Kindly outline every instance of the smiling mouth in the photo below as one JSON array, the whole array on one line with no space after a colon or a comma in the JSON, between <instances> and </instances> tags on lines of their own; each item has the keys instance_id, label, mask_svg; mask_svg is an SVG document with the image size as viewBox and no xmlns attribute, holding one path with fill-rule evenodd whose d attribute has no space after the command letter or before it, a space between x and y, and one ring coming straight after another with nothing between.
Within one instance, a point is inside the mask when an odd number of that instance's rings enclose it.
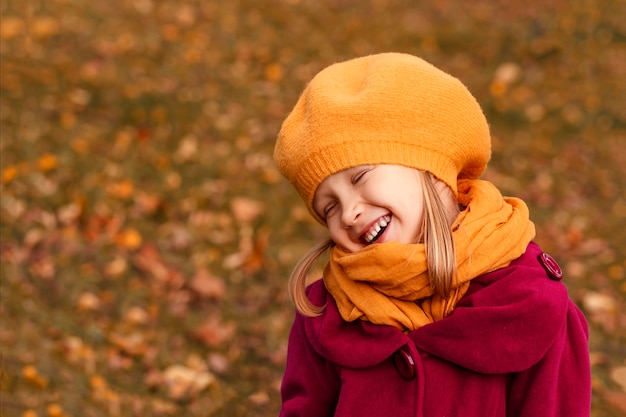
<instances>
[{"instance_id":1,"label":"smiling mouth","mask_svg":"<svg viewBox=\"0 0 626 417\"><path fill-rule=\"evenodd\" d=\"M361 236L361 238L365 243L370 244L374 243L383 233L385 231L391 220L391 215L385 215L372 225L368 231Z\"/></svg>"}]
</instances>

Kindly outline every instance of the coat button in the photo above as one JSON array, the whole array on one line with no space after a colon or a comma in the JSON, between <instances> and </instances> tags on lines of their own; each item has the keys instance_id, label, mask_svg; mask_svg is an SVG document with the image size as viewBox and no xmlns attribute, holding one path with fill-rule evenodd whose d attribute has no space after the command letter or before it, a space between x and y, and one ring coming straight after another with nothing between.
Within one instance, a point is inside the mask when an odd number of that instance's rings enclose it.
<instances>
[{"instance_id":1,"label":"coat button","mask_svg":"<svg viewBox=\"0 0 626 417\"><path fill-rule=\"evenodd\" d=\"M541 253L539 256L539 260L545 270L547 271L550 278L557 281L562 280L563 276L562 270L556 261L553 257L546 253Z\"/></svg>"},{"instance_id":2,"label":"coat button","mask_svg":"<svg viewBox=\"0 0 626 417\"><path fill-rule=\"evenodd\" d=\"M395 366L397 370L401 377L407 380L411 380L415 377L416 373L415 361L408 351L404 349L400 349L395 353L393 357Z\"/></svg>"}]
</instances>

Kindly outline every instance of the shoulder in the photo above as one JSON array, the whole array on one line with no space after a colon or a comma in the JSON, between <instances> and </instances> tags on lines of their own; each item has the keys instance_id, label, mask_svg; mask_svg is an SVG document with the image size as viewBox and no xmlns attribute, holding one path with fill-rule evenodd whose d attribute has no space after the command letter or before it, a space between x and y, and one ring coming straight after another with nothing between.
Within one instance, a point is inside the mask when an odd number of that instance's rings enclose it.
<instances>
[{"instance_id":1,"label":"shoulder","mask_svg":"<svg viewBox=\"0 0 626 417\"><path fill-rule=\"evenodd\" d=\"M523 305L542 305L553 310L559 317L564 318L569 300L567 289L562 280L563 274L556 260L546 253L535 243L530 243L525 253L506 267L483 275L472 280L470 289L458 306L475 306L486 305L519 307ZM554 318L553 313L549 316Z\"/></svg>"},{"instance_id":2,"label":"shoulder","mask_svg":"<svg viewBox=\"0 0 626 417\"><path fill-rule=\"evenodd\" d=\"M564 325L571 304L567 288L562 281L563 275L558 263L535 243L531 243L524 254L506 267L479 277L471 285L480 288L468 293L458 306L480 307L493 314L496 321L499 316L506 320L510 319L519 324L518 331L532 330L533 337L540 338L547 344Z\"/></svg>"},{"instance_id":3,"label":"shoulder","mask_svg":"<svg viewBox=\"0 0 626 417\"><path fill-rule=\"evenodd\" d=\"M312 303L316 305L320 306L325 304L328 296L328 293L322 278L319 278L307 286L306 291L307 296Z\"/></svg>"},{"instance_id":4,"label":"shoulder","mask_svg":"<svg viewBox=\"0 0 626 417\"><path fill-rule=\"evenodd\" d=\"M357 320L349 322L344 320L339 312L335 301L326 288L323 280L319 280L310 284L307 288L307 295L313 304L326 307L321 315L316 317L305 317L299 314L296 320L300 322L306 338L316 352L326 359L340 366L352 368L364 368L373 366L384 361L395 351L408 342L407 336L394 327L377 325L361 320Z\"/></svg>"},{"instance_id":5,"label":"shoulder","mask_svg":"<svg viewBox=\"0 0 626 417\"><path fill-rule=\"evenodd\" d=\"M549 259L536 244L532 243L525 254L505 268L486 274L473 280L472 287L449 317L417 330L413 337L422 349L468 368L487 373L517 372L526 369L540 360L554 342L567 327L568 312L572 307L565 285L560 281L561 275L555 270L551 272L541 259ZM455 335L454 339L449 338L451 334ZM550 266L556 268L557 264Z\"/></svg>"}]
</instances>

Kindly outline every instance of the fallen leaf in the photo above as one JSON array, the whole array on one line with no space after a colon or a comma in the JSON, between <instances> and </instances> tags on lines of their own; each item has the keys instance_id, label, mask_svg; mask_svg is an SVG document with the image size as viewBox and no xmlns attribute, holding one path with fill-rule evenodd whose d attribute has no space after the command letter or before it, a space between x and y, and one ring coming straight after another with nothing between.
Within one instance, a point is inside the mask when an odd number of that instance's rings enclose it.
<instances>
[{"instance_id":1,"label":"fallen leaf","mask_svg":"<svg viewBox=\"0 0 626 417\"><path fill-rule=\"evenodd\" d=\"M148 313L143 308L136 306L132 306L126 314L126 320L133 324L141 324L139 325L145 324L149 321L150 317Z\"/></svg>"},{"instance_id":2,"label":"fallen leaf","mask_svg":"<svg viewBox=\"0 0 626 417\"><path fill-rule=\"evenodd\" d=\"M590 292L585 293L582 300L584 309L588 312L588 316L591 321L604 327L607 331L611 332L616 328L618 316L617 311L617 304L615 298L610 295L596 292L588 291Z\"/></svg>"},{"instance_id":3,"label":"fallen leaf","mask_svg":"<svg viewBox=\"0 0 626 417\"><path fill-rule=\"evenodd\" d=\"M29 271L35 276L42 279L47 280L51 280L55 277L56 271L56 267L53 258L47 256L36 260L29 266Z\"/></svg>"},{"instance_id":4,"label":"fallen leaf","mask_svg":"<svg viewBox=\"0 0 626 417\"><path fill-rule=\"evenodd\" d=\"M57 159L54 155L48 154L46 154L39 158L38 162L38 166L41 171L46 172L56 168L57 164Z\"/></svg>"},{"instance_id":5,"label":"fallen leaf","mask_svg":"<svg viewBox=\"0 0 626 417\"><path fill-rule=\"evenodd\" d=\"M77 303L77 307L79 311L95 311L100 309L101 305L101 301L98 296L91 292L84 292L79 298Z\"/></svg>"},{"instance_id":6,"label":"fallen leaf","mask_svg":"<svg viewBox=\"0 0 626 417\"><path fill-rule=\"evenodd\" d=\"M116 256L113 260L106 264L104 271L106 276L115 277L119 277L127 271L128 267L128 263L125 258L120 256Z\"/></svg>"},{"instance_id":7,"label":"fallen leaf","mask_svg":"<svg viewBox=\"0 0 626 417\"><path fill-rule=\"evenodd\" d=\"M276 63L274 63L266 66L265 71L265 75L267 80L269 81L276 82L282 79L284 71L281 65Z\"/></svg>"},{"instance_id":8,"label":"fallen leaf","mask_svg":"<svg viewBox=\"0 0 626 417\"><path fill-rule=\"evenodd\" d=\"M109 370L114 371L127 371L131 369L133 365L133 359L126 354L122 352L117 348L112 348L107 351L106 357Z\"/></svg>"},{"instance_id":9,"label":"fallen leaf","mask_svg":"<svg viewBox=\"0 0 626 417\"><path fill-rule=\"evenodd\" d=\"M144 215L150 215L156 212L161 208L163 203L160 197L156 195L145 192L138 192L135 198L135 207L139 214Z\"/></svg>"},{"instance_id":10,"label":"fallen leaf","mask_svg":"<svg viewBox=\"0 0 626 417\"><path fill-rule=\"evenodd\" d=\"M125 249L134 250L140 247L142 243L143 239L140 233L136 229L132 228L126 228L117 235L115 239L117 245Z\"/></svg>"},{"instance_id":11,"label":"fallen leaf","mask_svg":"<svg viewBox=\"0 0 626 417\"><path fill-rule=\"evenodd\" d=\"M62 408L59 404L53 403L55 404L50 404L46 409L47 416L50 417L62 417L66 416Z\"/></svg>"},{"instance_id":12,"label":"fallen leaf","mask_svg":"<svg viewBox=\"0 0 626 417\"><path fill-rule=\"evenodd\" d=\"M148 388L152 389L156 389L164 384L164 379L162 373L155 369L150 369L144 377L144 382Z\"/></svg>"},{"instance_id":13,"label":"fallen leaf","mask_svg":"<svg viewBox=\"0 0 626 417\"><path fill-rule=\"evenodd\" d=\"M133 196L135 188L133 182L129 179L125 179L118 182L110 183L106 188L107 194L115 198L122 199L128 199Z\"/></svg>"},{"instance_id":14,"label":"fallen leaf","mask_svg":"<svg viewBox=\"0 0 626 417\"><path fill-rule=\"evenodd\" d=\"M2 184L7 184L14 180L16 177L18 173L16 167L12 166L7 166L2 170L1 181Z\"/></svg>"},{"instance_id":15,"label":"fallen leaf","mask_svg":"<svg viewBox=\"0 0 626 417\"><path fill-rule=\"evenodd\" d=\"M223 374L227 372L230 364L227 358L223 355L219 353L215 352L211 352L208 356L208 362L210 369L219 374Z\"/></svg>"},{"instance_id":16,"label":"fallen leaf","mask_svg":"<svg viewBox=\"0 0 626 417\"><path fill-rule=\"evenodd\" d=\"M133 356L142 356L148 351L149 345L145 334L140 332L135 332L128 334L123 334L111 333L108 338L111 343L118 348L127 354Z\"/></svg>"},{"instance_id":17,"label":"fallen leaf","mask_svg":"<svg viewBox=\"0 0 626 417\"><path fill-rule=\"evenodd\" d=\"M194 158L198 157L199 150L198 141L196 137L192 135L188 135L181 140L177 149L174 155L174 159L179 163L188 161Z\"/></svg>"},{"instance_id":18,"label":"fallen leaf","mask_svg":"<svg viewBox=\"0 0 626 417\"><path fill-rule=\"evenodd\" d=\"M176 405L170 402L157 398L152 401L152 410L154 416L169 415L174 415L177 411Z\"/></svg>"},{"instance_id":19,"label":"fallen leaf","mask_svg":"<svg viewBox=\"0 0 626 417\"><path fill-rule=\"evenodd\" d=\"M78 154L81 155L86 155L89 151L89 144L88 140L82 137L77 137L72 141L71 146L72 150Z\"/></svg>"},{"instance_id":20,"label":"fallen leaf","mask_svg":"<svg viewBox=\"0 0 626 417\"><path fill-rule=\"evenodd\" d=\"M52 17L44 16L36 16L32 21L29 29L29 33L38 38L44 38L52 36L57 34L60 30L60 25L58 20Z\"/></svg>"},{"instance_id":21,"label":"fallen leaf","mask_svg":"<svg viewBox=\"0 0 626 417\"><path fill-rule=\"evenodd\" d=\"M60 207L57 211L57 216L60 222L66 225L72 223L78 219L82 212L81 206L75 203L71 203Z\"/></svg>"},{"instance_id":22,"label":"fallen leaf","mask_svg":"<svg viewBox=\"0 0 626 417\"><path fill-rule=\"evenodd\" d=\"M607 402L612 406L624 413L626 413L626 393L614 391L603 392L602 396L607 400Z\"/></svg>"},{"instance_id":23,"label":"fallen leaf","mask_svg":"<svg viewBox=\"0 0 626 417\"><path fill-rule=\"evenodd\" d=\"M13 16L5 16L0 21L0 38L4 40L8 40L16 37L22 34L24 29L25 24L23 20L17 17Z\"/></svg>"},{"instance_id":24,"label":"fallen leaf","mask_svg":"<svg viewBox=\"0 0 626 417\"><path fill-rule=\"evenodd\" d=\"M207 371L199 371L183 365L170 365L163 373L163 381L167 388L167 394L170 399L177 400L195 396L208 387L216 381L215 377Z\"/></svg>"},{"instance_id":25,"label":"fallen leaf","mask_svg":"<svg viewBox=\"0 0 626 417\"><path fill-rule=\"evenodd\" d=\"M101 391L107 388L108 388L108 384L104 378L102 376L98 375L92 375L89 380L92 390L97 391Z\"/></svg>"},{"instance_id":26,"label":"fallen leaf","mask_svg":"<svg viewBox=\"0 0 626 417\"><path fill-rule=\"evenodd\" d=\"M245 223L250 223L256 219L260 214L262 214L265 208L263 203L244 197L234 197L231 202L231 209L235 218L240 222Z\"/></svg>"},{"instance_id":27,"label":"fallen leaf","mask_svg":"<svg viewBox=\"0 0 626 417\"><path fill-rule=\"evenodd\" d=\"M268 393L265 391L258 391L248 396L248 400L255 405L258 406L264 405L268 403L270 399Z\"/></svg>"},{"instance_id":28,"label":"fallen leaf","mask_svg":"<svg viewBox=\"0 0 626 417\"><path fill-rule=\"evenodd\" d=\"M270 229L265 227L258 230L254 238L252 249L243 262L242 269L248 274L253 274L264 268L266 261L266 252L269 245Z\"/></svg>"},{"instance_id":29,"label":"fallen leaf","mask_svg":"<svg viewBox=\"0 0 626 417\"><path fill-rule=\"evenodd\" d=\"M618 367L613 369L610 374L613 381L617 383L626 394L626 366L621 366L623 367Z\"/></svg>"},{"instance_id":30,"label":"fallen leaf","mask_svg":"<svg viewBox=\"0 0 626 417\"><path fill-rule=\"evenodd\" d=\"M192 333L192 337L209 346L219 346L232 338L235 334L236 326L234 322L223 323L217 317L210 317L198 326Z\"/></svg>"},{"instance_id":31,"label":"fallen leaf","mask_svg":"<svg viewBox=\"0 0 626 417\"><path fill-rule=\"evenodd\" d=\"M224 280L211 274L205 268L201 268L197 270L195 275L189 283L189 286L193 292L201 298L207 298L219 300L223 299L225 291L225 285Z\"/></svg>"},{"instance_id":32,"label":"fallen leaf","mask_svg":"<svg viewBox=\"0 0 626 417\"><path fill-rule=\"evenodd\" d=\"M611 296L607 294L600 293L594 292L587 292L583 298L583 304L586 310L593 314L598 313L609 313L611 314L616 312L616 303L615 299Z\"/></svg>"},{"instance_id":33,"label":"fallen leaf","mask_svg":"<svg viewBox=\"0 0 626 417\"><path fill-rule=\"evenodd\" d=\"M177 172L173 171L171 171L166 174L165 179L165 183L167 186L169 190L176 190L180 188L182 183L182 179L181 175Z\"/></svg>"},{"instance_id":34,"label":"fallen leaf","mask_svg":"<svg viewBox=\"0 0 626 417\"><path fill-rule=\"evenodd\" d=\"M132 257L132 261L135 266L142 271L150 274L150 276L161 282L165 282L167 280L169 273L168 269L164 262L162 261L161 256L156 246L150 243L143 246L136 255Z\"/></svg>"},{"instance_id":35,"label":"fallen leaf","mask_svg":"<svg viewBox=\"0 0 626 417\"><path fill-rule=\"evenodd\" d=\"M22 368L22 375L25 380L29 383L39 388L45 388L48 384L48 379L42 376L36 368L32 365L28 365Z\"/></svg>"}]
</instances>

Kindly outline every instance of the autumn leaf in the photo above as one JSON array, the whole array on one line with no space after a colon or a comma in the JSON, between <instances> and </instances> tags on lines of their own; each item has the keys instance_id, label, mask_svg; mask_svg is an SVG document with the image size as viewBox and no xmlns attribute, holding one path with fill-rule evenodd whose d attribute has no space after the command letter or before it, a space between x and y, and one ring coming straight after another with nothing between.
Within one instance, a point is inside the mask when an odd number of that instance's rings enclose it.
<instances>
[{"instance_id":1,"label":"autumn leaf","mask_svg":"<svg viewBox=\"0 0 626 417\"><path fill-rule=\"evenodd\" d=\"M2 175L1 180L2 184L5 184L10 182L14 179L15 179L18 173L17 168L13 166L9 166L2 169Z\"/></svg>"},{"instance_id":2,"label":"autumn leaf","mask_svg":"<svg viewBox=\"0 0 626 417\"><path fill-rule=\"evenodd\" d=\"M587 292L584 296L583 301L583 305L591 320L604 327L607 331L611 332L614 331L617 324L618 314L616 300L612 295L595 292Z\"/></svg>"},{"instance_id":3,"label":"autumn leaf","mask_svg":"<svg viewBox=\"0 0 626 417\"><path fill-rule=\"evenodd\" d=\"M117 235L115 239L117 245L125 249L134 250L140 247L142 243L143 239L140 233L136 229L132 228L126 228Z\"/></svg>"},{"instance_id":4,"label":"autumn leaf","mask_svg":"<svg viewBox=\"0 0 626 417\"><path fill-rule=\"evenodd\" d=\"M127 271L128 267L128 263L125 257L120 256L116 256L114 259L107 263L104 269L104 273L108 276L113 277L119 277Z\"/></svg>"},{"instance_id":5,"label":"autumn leaf","mask_svg":"<svg viewBox=\"0 0 626 417\"><path fill-rule=\"evenodd\" d=\"M270 401L268 393L265 391L257 391L249 396L248 399L250 402L256 406L261 406L266 404Z\"/></svg>"},{"instance_id":6,"label":"autumn leaf","mask_svg":"<svg viewBox=\"0 0 626 417\"><path fill-rule=\"evenodd\" d=\"M236 324L233 322L222 322L218 317L209 317L192 331L191 335L195 339L209 346L219 346L232 339L236 330Z\"/></svg>"},{"instance_id":7,"label":"autumn leaf","mask_svg":"<svg viewBox=\"0 0 626 417\"><path fill-rule=\"evenodd\" d=\"M266 265L266 252L269 245L270 230L267 228L263 228L258 230L253 243L252 250L247 255L242 264L242 269L249 274L253 274L263 269Z\"/></svg>"},{"instance_id":8,"label":"autumn leaf","mask_svg":"<svg viewBox=\"0 0 626 417\"><path fill-rule=\"evenodd\" d=\"M44 38L52 36L57 34L60 30L60 25L59 21L55 18L50 16L36 16L31 22L29 29L29 33L34 36L38 38Z\"/></svg>"},{"instance_id":9,"label":"autumn leaf","mask_svg":"<svg viewBox=\"0 0 626 417\"><path fill-rule=\"evenodd\" d=\"M63 410L63 408L58 404L54 403L49 405L46 409L46 415L49 417L67 417L67 415Z\"/></svg>"},{"instance_id":10,"label":"autumn leaf","mask_svg":"<svg viewBox=\"0 0 626 417\"><path fill-rule=\"evenodd\" d=\"M40 374L38 370L32 365L26 365L22 370L22 375L25 380L32 385L38 388L45 388L48 384L48 379Z\"/></svg>"},{"instance_id":11,"label":"autumn leaf","mask_svg":"<svg viewBox=\"0 0 626 417\"><path fill-rule=\"evenodd\" d=\"M616 392L610 391L612 392L606 392L601 395L607 402L609 404L620 412L622 413L626 413L626 393L622 392Z\"/></svg>"},{"instance_id":12,"label":"autumn leaf","mask_svg":"<svg viewBox=\"0 0 626 417\"><path fill-rule=\"evenodd\" d=\"M25 25L23 20L18 17L14 16L3 16L0 20L0 38L4 40L9 40L18 36L22 34L24 30Z\"/></svg>"},{"instance_id":13,"label":"autumn leaf","mask_svg":"<svg viewBox=\"0 0 626 417\"><path fill-rule=\"evenodd\" d=\"M41 171L46 172L56 168L57 164L57 159L54 155L48 154L46 154L39 158L38 162L38 166Z\"/></svg>"},{"instance_id":14,"label":"autumn leaf","mask_svg":"<svg viewBox=\"0 0 626 417\"><path fill-rule=\"evenodd\" d=\"M156 246L152 244L145 244L132 258L133 264L142 271L149 274L152 277L161 282L165 282L168 278L169 272L168 268L161 258L161 255Z\"/></svg>"},{"instance_id":15,"label":"autumn leaf","mask_svg":"<svg viewBox=\"0 0 626 417\"><path fill-rule=\"evenodd\" d=\"M163 205L163 200L159 196L147 192L139 191L136 195L134 200L136 209L141 216L147 216L153 214L159 210Z\"/></svg>"},{"instance_id":16,"label":"autumn leaf","mask_svg":"<svg viewBox=\"0 0 626 417\"><path fill-rule=\"evenodd\" d=\"M78 300L77 305L78 310L83 312L88 311L92 311L99 310L101 306L101 301L98 296L91 292L86 292L80 295Z\"/></svg>"},{"instance_id":17,"label":"autumn leaf","mask_svg":"<svg viewBox=\"0 0 626 417\"><path fill-rule=\"evenodd\" d=\"M284 72L282 67L278 64L274 63L267 66L266 66L265 70L265 74L266 78L270 81L276 82L283 78L283 74Z\"/></svg>"},{"instance_id":18,"label":"autumn leaf","mask_svg":"<svg viewBox=\"0 0 626 417\"><path fill-rule=\"evenodd\" d=\"M128 311L125 317L127 321L132 324L141 325L147 324L150 320L150 316L146 310L142 308L137 306L132 306Z\"/></svg>"},{"instance_id":19,"label":"autumn leaf","mask_svg":"<svg viewBox=\"0 0 626 417\"><path fill-rule=\"evenodd\" d=\"M225 284L223 279L212 275L205 268L200 268L189 283L191 290L201 298L209 298L219 300L223 299L225 292Z\"/></svg>"},{"instance_id":20,"label":"autumn leaf","mask_svg":"<svg viewBox=\"0 0 626 417\"><path fill-rule=\"evenodd\" d=\"M265 209L263 203L258 201L243 197L236 197L231 200L231 209L233 213L235 218L239 221L243 223L250 223L254 221Z\"/></svg>"},{"instance_id":21,"label":"autumn leaf","mask_svg":"<svg viewBox=\"0 0 626 417\"><path fill-rule=\"evenodd\" d=\"M134 194L135 187L133 183L130 179L126 179L118 182L110 183L107 188L107 193L113 197L121 199L127 199L131 198Z\"/></svg>"},{"instance_id":22,"label":"autumn leaf","mask_svg":"<svg viewBox=\"0 0 626 417\"><path fill-rule=\"evenodd\" d=\"M179 400L190 397L194 397L216 381L215 377L207 371L201 371L182 365L170 365L163 373L163 380L166 387L168 397L173 400Z\"/></svg>"}]
</instances>

